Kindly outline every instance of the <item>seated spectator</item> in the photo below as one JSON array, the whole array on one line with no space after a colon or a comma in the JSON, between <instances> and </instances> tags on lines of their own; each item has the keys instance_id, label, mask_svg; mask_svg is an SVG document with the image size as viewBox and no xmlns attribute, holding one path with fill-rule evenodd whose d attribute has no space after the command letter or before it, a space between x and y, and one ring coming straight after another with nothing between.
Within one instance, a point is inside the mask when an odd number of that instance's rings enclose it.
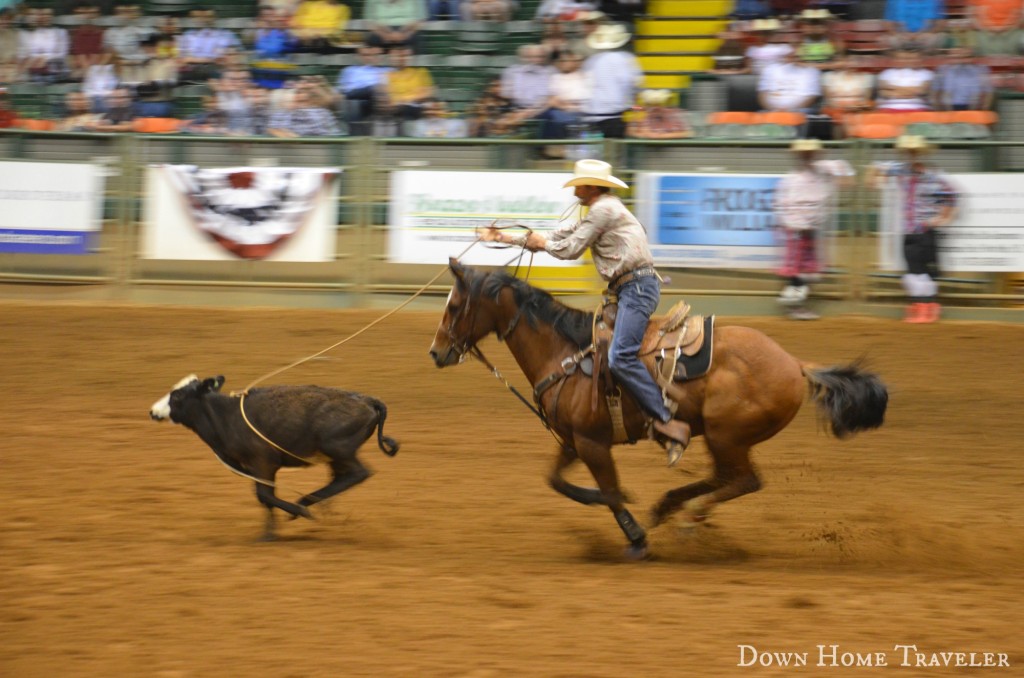
<instances>
[{"instance_id":1,"label":"seated spectator","mask_svg":"<svg viewBox=\"0 0 1024 678\"><path fill-rule=\"evenodd\" d=\"M290 108L272 113L267 124L269 134L278 137L302 137L335 136L342 134L340 128L332 112L317 101L311 87L300 82L296 87Z\"/></svg>"},{"instance_id":2,"label":"seated spectator","mask_svg":"<svg viewBox=\"0 0 1024 678\"><path fill-rule=\"evenodd\" d=\"M979 31L987 33L999 33L1013 30L1021 26L1023 5L1020 0L971 0L970 5L970 16Z\"/></svg>"},{"instance_id":3,"label":"seated spectator","mask_svg":"<svg viewBox=\"0 0 1024 678\"><path fill-rule=\"evenodd\" d=\"M428 12L430 21L446 21L457 20L461 18L460 9L461 0L429 0L428 5Z\"/></svg>"},{"instance_id":4,"label":"seated spectator","mask_svg":"<svg viewBox=\"0 0 1024 678\"><path fill-rule=\"evenodd\" d=\"M141 61L145 58L141 46L142 41L149 37L151 31L140 23L140 7L135 4L116 5L114 19L115 25L105 31L104 38L104 46L118 56L122 63L129 64Z\"/></svg>"},{"instance_id":5,"label":"seated spectator","mask_svg":"<svg viewBox=\"0 0 1024 678\"><path fill-rule=\"evenodd\" d=\"M719 75L727 75L748 73L750 69L746 56L746 48L738 31L728 30L719 34L721 44L712 57L713 63L712 74Z\"/></svg>"},{"instance_id":6,"label":"seated spectator","mask_svg":"<svg viewBox=\"0 0 1024 678\"><path fill-rule=\"evenodd\" d=\"M104 43L104 30L95 24L99 16L99 9L95 5L83 4L75 8L75 15L81 22L69 31L69 66L72 78L81 79L88 68L93 65L100 63L105 56Z\"/></svg>"},{"instance_id":7,"label":"seated spectator","mask_svg":"<svg viewBox=\"0 0 1024 678\"><path fill-rule=\"evenodd\" d=\"M558 71L551 76L549 88L550 95L545 105L546 109L538 116L542 121L540 136L545 139L563 139L570 138L570 126L579 124L582 120L582 107L589 100L591 92L591 82L581 69L583 58L571 52L563 52L556 65Z\"/></svg>"},{"instance_id":8,"label":"seated spectator","mask_svg":"<svg viewBox=\"0 0 1024 678\"><path fill-rule=\"evenodd\" d=\"M511 131L510 123L515 110L511 101L502 94L502 78L495 78L488 83L481 97L470 106L469 113L469 136L486 138L504 136Z\"/></svg>"},{"instance_id":9,"label":"seated spectator","mask_svg":"<svg viewBox=\"0 0 1024 678\"><path fill-rule=\"evenodd\" d=\"M230 133L242 134L250 126L249 115L250 101L245 92L253 85L249 72L239 69L225 70L219 79L211 80L211 87L215 91L218 108L224 113L226 130Z\"/></svg>"},{"instance_id":10,"label":"seated spectator","mask_svg":"<svg viewBox=\"0 0 1024 678\"><path fill-rule=\"evenodd\" d=\"M387 49L398 46L406 46L418 52L420 27L427 17L425 0L377 0L366 3L364 18L370 25L370 34L367 39L370 44Z\"/></svg>"},{"instance_id":11,"label":"seated spectator","mask_svg":"<svg viewBox=\"0 0 1024 678\"><path fill-rule=\"evenodd\" d=\"M145 58L142 62L131 66L123 67L121 75L124 84L133 88L135 92L136 110L140 117L172 117L174 110L174 93L173 89L177 82L177 62L172 56L160 56L160 45L166 38L154 34L145 39L141 45Z\"/></svg>"},{"instance_id":12,"label":"seated spectator","mask_svg":"<svg viewBox=\"0 0 1024 678\"><path fill-rule=\"evenodd\" d=\"M583 69L592 83L590 97L583 107L584 119L607 138L623 138L625 134L624 113L633 107L637 93L644 77L643 72L635 55L624 49L632 36L619 24L605 24L591 35L588 42L595 53L584 61Z\"/></svg>"},{"instance_id":13,"label":"seated spectator","mask_svg":"<svg viewBox=\"0 0 1024 678\"><path fill-rule=\"evenodd\" d=\"M782 26L777 19L759 19L754 21L750 33L753 44L747 47L745 55L750 72L759 76L768 65L782 61L785 56L793 52L793 48L777 30Z\"/></svg>"},{"instance_id":14,"label":"seated spectator","mask_svg":"<svg viewBox=\"0 0 1024 678\"><path fill-rule=\"evenodd\" d=\"M828 10L816 9L807 9L801 15L800 27L803 37L796 47L797 56L803 63L813 65L821 69L828 69L842 53L843 47L840 41L832 39L829 34L830 30L829 20L831 16Z\"/></svg>"},{"instance_id":15,"label":"seated spectator","mask_svg":"<svg viewBox=\"0 0 1024 678\"><path fill-rule=\"evenodd\" d=\"M543 23L542 34L539 43L544 49L551 63L557 62L562 52L572 49L570 44L570 40L566 33L563 22L556 22L552 21Z\"/></svg>"},{"instance_id":16,"label":"seated spectator","mask_svg":"<svg viewBox=\"0 0 1024 678\"><path fill-rule=\"evenodd\" d=\"M67 63L69 44L67 30L52 26L53 10L49 8L39 8L34 10L29 10L26 15L30 27L21 32L18 55L21 71L31 80L38 82L51 83L65 78L67 74Z\"/></svg>"},{"instance_id":17,"label":"seated spectator","mask_svg":"<svg viewBox=\"0 0 1024 678\"><path fill-rule=\"evenodd\" d=\"M250 35L254 60L252 64L253 77L262 88L277 89L284 86L296 69L296 65L290 60L289 55L298 45L298 41L288 29L287 16L272 7L263 7L255 28Z\"/></svg>"},{"instance_id":18,"label":"seated spectator","mask_svg":"<svg viewBox=\"0 0 1024 678\"><path fill-rule=\"evenodd\" d=\"M518 7L517 3L513 0L462 0L461 13L461 19L472 21L509 21Z\"/></svg>"},{"instance_id":19,"label":"seated spectator","mask_svg":"<svg viewBox=\"0 0 1024 678\"><path fill-rule=\"evenodd\" d=\"M991 108L993 100L993 90L989 68L983 64L974 63L971 51L965 48L954 48L947 53L949 61L939 67L934 81L933 92L933 100L936 110L987 110Z\"/></svg>"},{"instance_id":20,"label":"seated spectator","mask_svg":"<svg viewBox=\"0 0 1024 678\"><path fill-rule=\"evenodd\" d=\"M184 133L218 135L223 135L227 133L227 116L219 107L216 96L204 96L203 101L203 112L191 117L184 122L178 130Z\"/></svg>"},{"instance_id":21,"label":"seated spectator","mask_svg":"<svg viewBox=\"0 0 1024 678\"><path fill-rule=\"evenodd\" d=\"M668 90L645 90L640 94L641 109L630 122L627 127L627 137L647 139L675 139L691 137L693 132L684 115L682 110L671 105L672 93Z\"/></svg>"},{"instance_id":22,"label":"seated spectator","mask_svg":"<svg viewBox=\"0 0 1024 678\"><path fill-rule=\"evenodd\" d=\"M17 68L19 57L20 38L19 31L13 26L13 14L10 9L2 9L0 13L0 83L7 82L14 82L17 78Z\"/></svg>"},{"instance_id":23,"label":"seated spectator","mask_svg":"<svg viewBox=\"0 0 1024 678\"><path fill-rule=\"evenodd\" d=\"M344 68L339 72L336 89L350 103L347 108L350 121L360 122L368 118L375 112L376 103L386 86L387 76L393 69L381 64L382 51L380 47L368 44L359 46L358 57L361 63Z\"/></svg>"},{"instance_id":24,"label":"seated spectator","mask_svg":"<svg viewBox=\"0 0 1024 678\"><path fill-rule=\"evenodd\" d=\"M114 90L121 86L120 78L118 73L119 65L117 59L112 53L108 52L103 63L98 63L91 66L85 72L82 83L82 90L89 100L92 109L99 112L104 112Z\"/></svg>"},{"instance_id":25,"label":"seated spectator","mask_svg":"<svg viewBox=\"0 0 1024 678\"><path fill-rule=\"evenodd\" d=\"M238 39L231 31L215 28L216 14L212 9L196 8L191 11L191 16L197 27L185 32L178 41L179 72L183 81L199 83L216 76L227 56L239 47Z\"/></svg>"},{"instance_id":26,"label":"seated spectator","mask_svg":"<svg viewBox=\"0 0 1024 678\"><path fill-rule=\"evenodd\" d=\"M934 72L922 66L920 52L908 49L902 49L894 54L894 67L882 71L878 77L878 95L877 110L883 112L910 112L931 110L927 98L934 79Z\"/></svg>"},{"instance_id":27,"label":"seated spectator","mask_svg":"<svg viewBox=\"0 0 1024 678\"><path fill-rule=\"evenodd\" d=\"M167 15L160 18L156 25L154 33L158 39L158 56L162 58L167 57L177 58L178 54L178 48L177 43L181 33L180 25L177 17L171 15Z\"/></svg>"},{"instance_id":28,"label":"seated spectator","mask_svg":"<svg viewBox=\"0 0 1024 678\"><path fill-rule=\"evenodd\" d=\"M407 47L395 47L390 53L393 70L387 73L384 92L388 112L392 117L403 120L414 120L421 116L423 102L434 96L434 82L427 68L410 66L411 50Z\"/></svg>"},{"instance_id":29,"label":"seated spectator","mask_svg":"<svg viewBox=\"0 0 1024 678\"><path fill-rule=\"evenodd\" d=\"M577 20L579 27L579 34L577 38L569 41L568 48L574 53L585 59L594 54L596 50L591 47L588 42L591 36L603 25L607 24L607 15L599 11L588 11L577 14ZM564 22L554 21L547 21L545 25L545 37L550 33L561 32L561 27ZM542 37L541 44L550 50L553 40L549 38ZM551 57L557 57L552 52Z\"/></svg>"},{"instance_id":30,"label":"seated spectator","mask_svg":"<svg viewBox=\"0 0 1024 678\"><path fill-rule=\"evenodd\" d=\"M871 73L856 70L857 61L851 57L836 63L836 68L824 74L822 80L824 94L822 112L831 117L834 122L841 125L849 114L870 111L874 105L872 98L874 87L874 78ZM844 129L841 126L833 129Z\"/></svg>"},{"instance_id":31,"label":"seated spectator","mask_svg":"<svg viewBox=\"0 0 1024 678\"><path fill-rule=\"evenodd\" d=\"M926 29L930 23L943 19L944 3L940 0L888 0L885 4L885 14L884 18L888 21L902 25L909 33L916 33Z\"/></svg>"},{"instance_id":32,"label":"seated spectator","mask_svg":"<svg viewBox=\"0 0 1024 678\"><path fill-rule=\"evenodd\" d=\"M93 129L98 132L128 132L132 130L135 118L134 105L130 91L126 88L120 87L111 92L105 111Z\"/></svg>"},{"instance_id":33,"label":"seated spectator","mask_svg":"<svg viewBox=\"0 0 1024 678\"><path fill-rule=\"evenodd\" d=\"M64 114L60 120L56 121L54 129L58 131L71 132L93 132L101 120L102 116L91 111L88 98L83 92L70 92L65 95Z\"/></svg>"},{"instance_id":34,"label":"seated spectator","mask_svg":"<svg viewBox=\"0 0 1024 678\"><path fill-rule=\"evenodd\" d=\"M821 75L819 70L813 66L799 61L795 52L791 51L785 55L782 61L768 65L761 74L757 87L759 103L764 111L786 111L808 113L813 112L821 95Z\"/></svg>"},{"instance_id":35,"label":"seated spectator","mask_svg":"<svg viewBox=\"0 0 1024 678\"><path fill-rule=\"evenodd\" d=\"M407 130L408 136L419 138L463 138L468 136L468 126L465 120L457 117L450 117L448 112L446 103L435 98L429 98L423 102L422 118L407 123Z\"/></svg>"},{"instance_id":36,"label":"seated spectator","mask_svg":"<svg viewBox=\"0 0 1024 678\"><path fill-rule=\"evenodd\" d=\"M947 50L959 47L970 49L973 53L978 41L978 34L974 29L972 22L968 19L947 20L944 25L945 30L938 48L940 50Z\"/></svg>"},{"instance_id":37,"label":"seated spectator","mask_svg":"<svg viewBox=\"0 0 1024 678\"><path fill-rule=\"evenodd\" d=\"M547 54L541 44L521 45L517 51L520 62L509 66L504 69L501 76L502 84L502 95L511 102L516 109L524 114L523 120L536 116L544 110L551 93L551 79L557 70L546 64Z\"/></svg>"},{"instance_id":38,"label":"seated spectator","mask_svg":"<svg viewBox=\"0 0 1024 678\"><path fill-rule=\"evenodd\" d=\"M299 43L298 50L327 53L333 52L336 45L343 40L346 27L350 18L350 9L336 0L302 0L292 18L291 32Z\"/></svg>"}]
</instances>

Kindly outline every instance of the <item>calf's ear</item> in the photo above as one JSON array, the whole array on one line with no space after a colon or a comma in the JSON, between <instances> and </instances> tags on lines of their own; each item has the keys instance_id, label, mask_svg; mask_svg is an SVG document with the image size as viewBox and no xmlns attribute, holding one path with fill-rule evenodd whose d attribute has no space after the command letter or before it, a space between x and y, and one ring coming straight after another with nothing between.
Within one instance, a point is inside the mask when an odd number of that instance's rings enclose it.
<instances>
[{"instance_id":1,"label":"calf's ear","mask_svg":"<svg viewBox=\"0 0 1024 678\"><path fill-rule=\"evenodd\" d=\"M216 392L220 390L225 380L224 376L216 376L218 377L203 379L202 386L203 391Z\"/></svg>"}]
</instances>

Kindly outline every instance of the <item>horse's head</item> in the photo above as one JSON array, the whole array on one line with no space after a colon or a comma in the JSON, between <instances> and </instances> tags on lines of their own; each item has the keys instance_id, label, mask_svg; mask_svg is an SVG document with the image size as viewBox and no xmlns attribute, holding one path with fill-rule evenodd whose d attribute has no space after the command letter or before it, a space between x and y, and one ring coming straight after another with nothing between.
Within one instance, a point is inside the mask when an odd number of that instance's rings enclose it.
<instances>
[{"instance_id":1,"label":"horse's head","mask_svg":"<svg viewBox=\"0 0 1024 678\"><path fill-rule=\"evenodd\" d=\"M460 363L479 340L495 329L495 321L493 316L487 309L490 305L480 291L480 281L473 277L479 275L453 258L448 262L455 282L449 295L444 312L429 352L436 365L440 368Z\"/></svg>"},{"instance_id":2,"label":"horse's head","mask_svg":"<svg viewBox=\"0 0 1024 678\"><path fill-rule=\"evenodd\" d=\"M170 419L176 423L180 423L180 413L187 402L193 399L200 398L208 393L219 391L225 380L223 376L201 380L194 374L184 378L172 387L171 391L152 405L150 411L151 418L157 421L163 421Z\"/></svg>"}]
</instances>

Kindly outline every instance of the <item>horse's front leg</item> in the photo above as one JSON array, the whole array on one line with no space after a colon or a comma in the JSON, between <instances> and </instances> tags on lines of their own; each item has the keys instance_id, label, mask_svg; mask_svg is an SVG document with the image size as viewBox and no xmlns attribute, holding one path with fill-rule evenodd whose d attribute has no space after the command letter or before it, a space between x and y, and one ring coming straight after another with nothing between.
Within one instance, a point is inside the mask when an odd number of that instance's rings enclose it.
<instances>
[{"instance_id":1,"label":"horse's front leg","mask_svg":"<svg viewBox=\"0 0 1024 678\"><path fill-rule=\"evenodd\" d=\"M602 504L607 505L603 494L599 488L584 488L568 482L562 475L567 468L577 461L579 457L574 449L567 444L559 448L559 452L549 477L549 484L556 491L572 500L585 505Z\"/></svg>"},{"instance_id":2,"label":"horse's front leg","mask_svg":"<svg viewBox=\"0 0 1024 678\"><path fill-rule=\"evenodd\" d=\"M606 504L612 512L617 522L630 544L626 555L633 559L641 559L647 556L647 545L646 532L629 511L624 507L625 496L620 488L616 467L611 454L611 448L608 443L600 442L578 435L574 436L576 450L580 459L585 463L598 484L602 498L601 503Z\"/></svg>"}]
</instances>

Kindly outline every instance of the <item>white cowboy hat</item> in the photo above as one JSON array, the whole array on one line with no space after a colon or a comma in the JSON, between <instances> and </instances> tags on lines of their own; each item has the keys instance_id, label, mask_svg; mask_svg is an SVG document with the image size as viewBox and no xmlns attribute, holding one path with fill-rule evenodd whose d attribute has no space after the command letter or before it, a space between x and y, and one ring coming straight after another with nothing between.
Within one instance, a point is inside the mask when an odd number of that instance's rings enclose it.
<instances>
[{"instance_id":1,"label":"white cowboy hat","mask_svg":"<svg viewBox=\"0 0 1024 678\"><path fill-rule=\"evenodd\" d=\"M640 94L640 100L644 105L653 106L660 106L667 105L670 101L673 93L667 89L649 89L643 90Z\"/></svg>"},{"instance_id":2,"label":"white cowboy hat","mask_svg":"<svg viewBox=\"0 0 1024 678\"><path fill-rule=\"evenodd\" d=\"M834 16L826 9L805 9L800 15L800 19L805 20L827 20L832 18Z\"/></svg>"},{"instance_id":3,"label":"white cowboy hat","mask_svg":"<svg viewBox=\"0 0 1024 678\"><path fill-rule=\"evenodd\" d=\"M620 48L629 42L631 35L621 24L615 23L611 24L601 24L586 40L587 46L595 50L611 50Z\"/></svg>"},{"instance_id":4,"label":"white cowboy hat","mask_svg":"<svg viewBox=\"0 0 1024 678\"><path fill-rule=\"evenodd\" d=\"M601 11L593 10L591 11L585 11L577 14L576 19L583 22L596 22L604 20L607 15Z\"/></svg>"},{"instance_id":5,"label":"white cowboy hat","mask_svg":"<svg viewBox=\"0 0 1024 678\"><path fill-rule=\"evenodd\" d=\"M931 150L931 146L928 142L925 137L917 135L903 135L898 138L895 146L897 149L909 151L927 151Z\"/></svg>"},{"instance_id":6,"label":"white cowboy hat","mask_svg":"<svg viewBox=\"0 0 1024 678\"><path fill-rule=\"evenodd\" d=\"M822 144L820 140L815 138L810 138L806 139L798 139L792 142L789 150L796 152L819 152L822 148Z\"/></svg>"},{"instance_id":7,"label":"white cowboy hat","mask_svg":"<svg viewBox=\"0 0 1024 678\"><path fill-rule=\"evenodd\" d=\"M564 184L563 188L586 185L628 189L628 184L611 175L612 167L609 163L600 160L584 159L575 162L573 178Z\"/></svg>"},{"instance_id":8,"label":"white cowboy hat","mask_svg":"<svg viewBox=\"0 0 1024 678\"><path fill-rule=\"evenodd\" d=\"M756 19L753 23L751 30L756 31L771 31L778 30L781 26L780 22L776 19L773 18L769 19Z\"/></svg>"}]
</instances>

